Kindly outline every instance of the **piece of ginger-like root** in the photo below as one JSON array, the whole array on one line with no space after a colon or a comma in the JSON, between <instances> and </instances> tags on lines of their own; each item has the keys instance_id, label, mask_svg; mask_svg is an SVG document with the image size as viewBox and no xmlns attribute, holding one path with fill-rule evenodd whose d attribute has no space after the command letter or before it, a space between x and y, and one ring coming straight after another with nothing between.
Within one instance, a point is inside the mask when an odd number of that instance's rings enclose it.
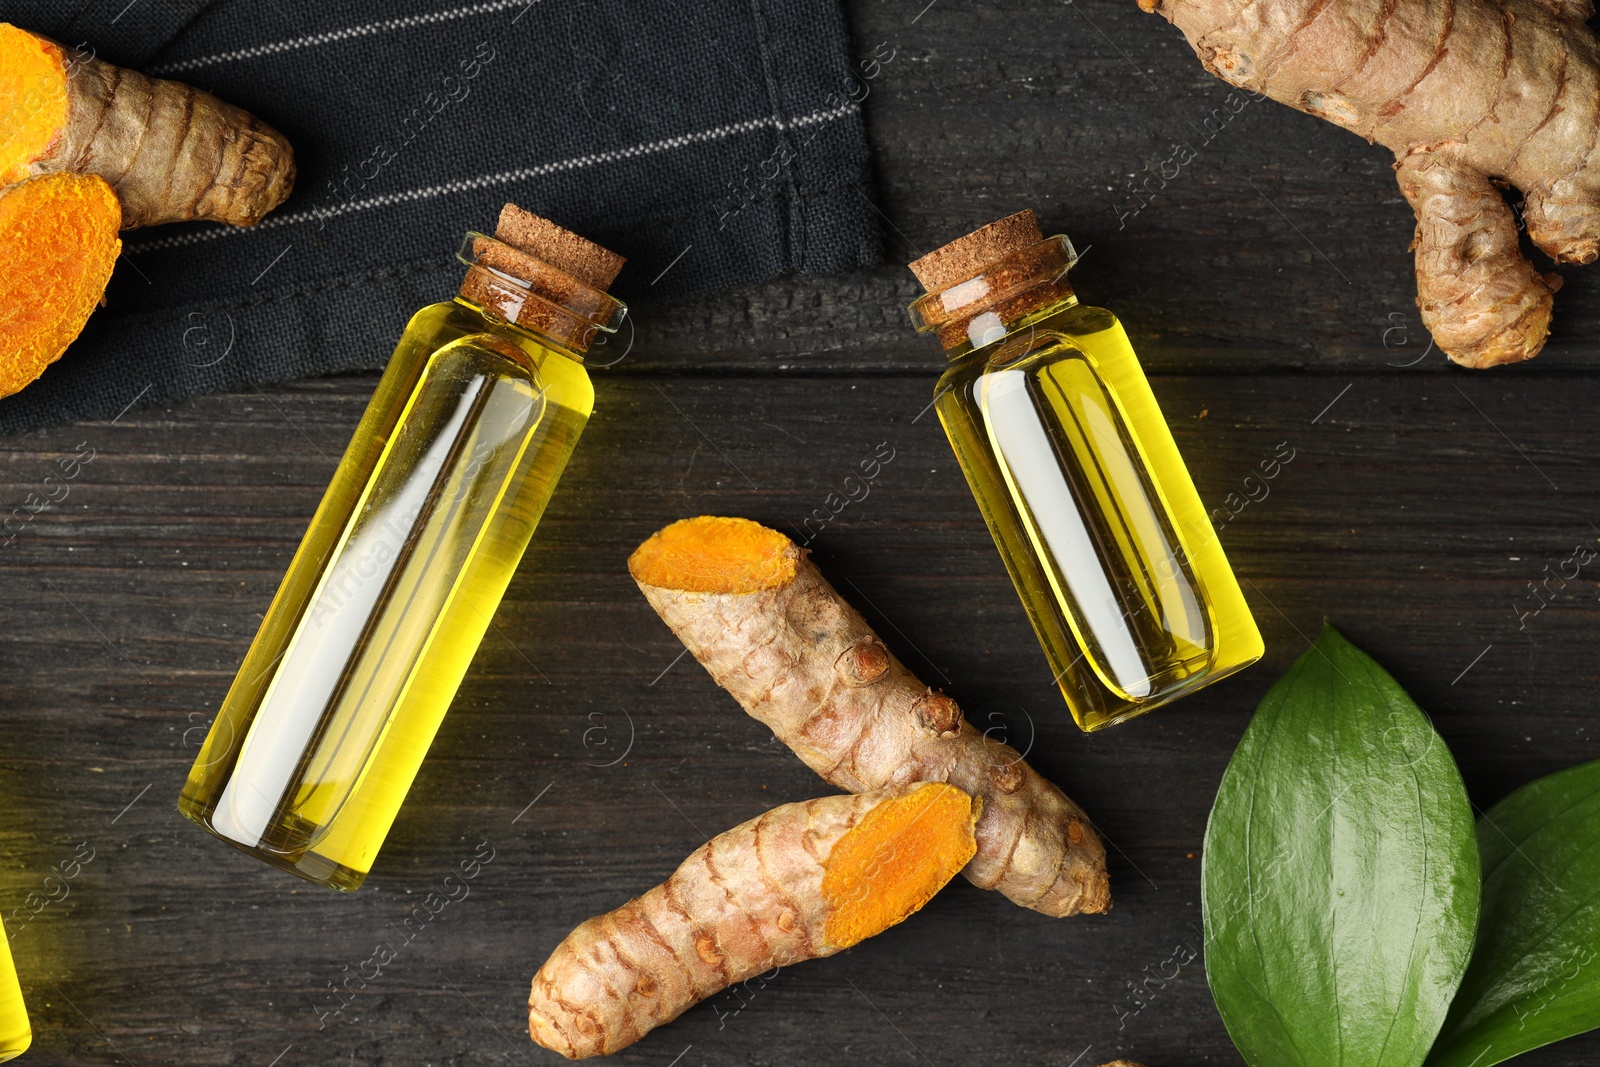
<instances>
[{"instance_id":1,"label":"piece of ginger-like root","mask_svg":"<svg viewBox=\"0 0 1600 1067\"><path fill-rule=\"evenodd\" d=\"M882 792L853 796L833 796L783 805L715 837L691 854L666 882L612 912L585 921L558 946L533 979L529 1003L529 1033L537 1043L573 1059L615 1053L719 990L802 960L829 956L893 926L919 909L965 865L975 851L974 822L982 802L951 786L929 783L899 795Z\"/></svg>"},{"instance_id":2,"label":"piece of ginger-like root","mask_svg":"<svg viewBox=\"0 0 1600 1067\"><path fill-rule=\"evenodd\" d=\"M98 176L59 174L33 178L0 190L0 321L0 397L13 394L37 378L74 340L102 297L122 245L118 237L120 207L111 187Z\"/></svg>"},{"instance_id":3,"label":"piece of ginger-like root","mask_svg":"<svg viewBox=\"0 0 1600 1067\"><path fill-rule=\"evenodd\" d=\"M1538 272L1519 250L1516 219L1500 190L1508 184L1525 194L1523 218L1533 244L1558 263L1591 263L1600 253L1600 44L1584 22L1594 14L1591 0L1275 0L1138 0L1142 9L1159 12L1181 30L1207 69L1229 83L1338 124L1393 151L1400 188L1418 218L1413 245L1421 318L1447 356L1465 366L1479 368L1531 358L1544 346L1560 276Z\"/></svg>"},{"instance_id":4,"label":"piece of ginger-like root","mask_svg":"<svg viewBox=\"0 0 1600 1067\"><path fill-rule=\"evenodd\" d=\"M51 40L0 22L0 185L42 174L65 172L95 174L107 179L121 201L123 229L199 219L251 226L288 197L296 173L291 146L281 134L245 111L181 83L151 78L66 49Z\"/></svg>"},{"instance_id":5,"label":"piece of ginger-like root","mask_svg":"<svg viewBox=\"0 0 1600 1067\"><path fill-rule=\"evenodd\" d=\"M718 683L827 781L852 792L901 787L917 781L945 781L985 800L976 856L965 872L972 882L1050 916L1106 911L1110 906L1104 848L1081 809L1030 767L1014 749L982 734L964 720L956 701L925 686L902 664L787 536L747 519L703 516L674 523L652 536L629 557L630 571L651 605Z\"/></svg>"}]
</instances>

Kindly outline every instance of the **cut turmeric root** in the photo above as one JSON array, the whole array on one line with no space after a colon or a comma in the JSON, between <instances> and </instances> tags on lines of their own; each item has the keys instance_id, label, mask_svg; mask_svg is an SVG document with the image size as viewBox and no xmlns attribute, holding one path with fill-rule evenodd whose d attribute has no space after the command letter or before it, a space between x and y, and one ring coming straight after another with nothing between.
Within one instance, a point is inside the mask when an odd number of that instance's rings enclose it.
<instances>
[{"instance_id":1,"label":"cut turmeric root","mask_svg":"<svg viewBox=\"0 0 1600 1067\"><path fill-rule=\"evenodd\" d=\"M574 1059L614 1053L718 991L778 967L834 954L899 922L921 908L975 853L974 822L983 803L950 785L925 784L902 796L885 793L829 797L781 806L716 837L690 855L666 882L614 911L585 921L558 946L533 979L529 1003L529 1033L538 1044Z\"/></svg>"},{"instance_id":2,"label":"cut turmeric root","mask_svg":"<svg viewBox=\"0 0 1600 1067\"><path fill-rule=\"evenodd\" d=\"M955 700L929 689L901 664L788 537L747 519L706 516L673 523L647 540L629 559L630 571L651 604L719 684L827 781L853 792L899 788L921 781L946 782L985 800L976 856L964 873L981 888L996 889L1017 903L1052 916L1105 911L1110 905L1104 848L1081 809L1031 768L1014 749L985 736L964 720Z\"/></svg>"},{"instance_id":3,"label":"cut turmeric root","mask_svg":"<svg viewBox=\"0 0 1600 1067\"><path fill-rule=\"evenodd\" d=\"M0 397L11 395L36 379L74 340L102 295L121 248L117 230L177 221L206 220L252 226L288 196L295 174L292 150L283 136L247 113L201 91L115 67L8 24L0 23L0 264Z\"/></svg>"},{"instance_id":4,"label":"cut turmeric root","mask_svg":"<svg viewBox=\"0 0 1600 1067\"><path fill-rule=\"evenodd\" d=\"M42 174L65 172L101 175L122 201L122 228L201 219L252 226L288 196L295 174L292 150L285 137L251 115L204 92L179 83L151 78L65 49L53 41L0 22L0 185Z\"/></svg>"},{"instance_id":5,"label":"cut turmeric root","mask_svg":"<svg viewBox=\"0 0 1600 1067\"><path fill-rule=\"evenodd\" d=\"M35 379L58 358L80 331L100 300L122 246L118 236L120 210L116 196L106 182L97 176L60 174L33 178L0 191L0 330L0 396L13 394Z\"/></svg>"}]
</instances>

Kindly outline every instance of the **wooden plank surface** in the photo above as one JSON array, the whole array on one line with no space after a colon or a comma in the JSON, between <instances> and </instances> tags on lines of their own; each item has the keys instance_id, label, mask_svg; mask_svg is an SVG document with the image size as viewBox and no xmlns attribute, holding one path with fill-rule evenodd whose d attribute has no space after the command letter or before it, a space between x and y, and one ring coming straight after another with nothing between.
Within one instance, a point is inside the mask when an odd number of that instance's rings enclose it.
<instances>
[{"instance_id":1,"label":"wooden plank surface","mask_svg":"<svg viewBox=\"0 0 1600 1067\"><path fill-rule=\"evenodd\" d=\"M1168 26L1125 3L895 4L874 0L853 9L858 48L895 47L867 102L892 253L902 258L1027 203L1092 249L1079 272L1081 289L1127 318L1204 499L1216 506L1284 441L1295 459L1220 532L1268 641L1264 663L1164 710L1091 738L1073 728L938 425L926 410L941 357L904 325L910 278L892 266L851 278L788 280L673 308L644 306L628 357L597 376L598 410L366 888L344 896L302 883L218 844L174 813L177 790L373 385L371 376L293 383L0 440L0 500L20 505L65 454L94 449L65 500L29 520L0 558L0 707L10 742L0 756L0 902L11 908L84 841L96 858L12 940L38 1033L28 1064L554 1064L526 1039L524 1001L530 973L572 925L655 884L710 832L827 788L687 659L626 577L626 553L662 523L716 511L797 527L880 442L895 451L869 496L832 520L812 544L825 571L925 681L945 687L1085 805L1111 843L1115 909L1105 917L1048 920L958 882L913 920L834 959L788 968L746 1004L724 994L616 1058L635 1064L1091 1064L1123 1054L1163 1067L1238 1063L1195 960L1136 1013L1126 984L1197 948L1199 848L1215 785L1255 703L1326 618L1379 658L1435 718L1481 807L1531 778L1600 754L1594 723L1600 605L1588 574L1531 617L1518 616L1527 583L1600 536L1591 415L1600 396L1586 335L1600 311L1594 274L1574 271L1560 297L1560 343L1533 365L1480 375L1455 371L1382 333L1411 310L1407 216L1377 149L1267 103L1246 108L1199 164L1121 230L1105 191L1154 158L1223 96ZM449 906L335 1017L329 990L484 841L494 852L466 899ZM1524 1058L1529 1067L1575 1067L1600 1060L1600 1038L1579 1038Z\"/></svg>"}]
</instances>

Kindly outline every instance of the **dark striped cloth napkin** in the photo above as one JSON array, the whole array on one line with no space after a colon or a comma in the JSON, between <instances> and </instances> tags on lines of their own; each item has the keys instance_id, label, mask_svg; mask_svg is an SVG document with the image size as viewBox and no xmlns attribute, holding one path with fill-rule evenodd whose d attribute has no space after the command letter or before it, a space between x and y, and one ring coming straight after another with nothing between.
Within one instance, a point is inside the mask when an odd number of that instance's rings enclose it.
<instances>
[{"instance_id":1,"label":"dark striped cloth napkin","mask_svg":"<svg viewBox=\"0 0 1600 1067\"><path fill-rule=\"evenodd\" d=\"M467 229L492 230L502 203L514 201L615 250L630 260L612 291L629 302L682 298L787 272L835 273L874 263L879 253L858 87L838 0L479 0L361 0L336 4L305 0L0 0L0 19L95 52L103 59L192 83L253 112L288 136L296 148L300 176L291 199L251 231L203 223L131 231L103 307L65 356L28 389L0 401L0 435L73 419L114 417L126 408L263 382L383 366L411 312L453 294L463 271L453 254Z\"/></svg>"}]
</instances>

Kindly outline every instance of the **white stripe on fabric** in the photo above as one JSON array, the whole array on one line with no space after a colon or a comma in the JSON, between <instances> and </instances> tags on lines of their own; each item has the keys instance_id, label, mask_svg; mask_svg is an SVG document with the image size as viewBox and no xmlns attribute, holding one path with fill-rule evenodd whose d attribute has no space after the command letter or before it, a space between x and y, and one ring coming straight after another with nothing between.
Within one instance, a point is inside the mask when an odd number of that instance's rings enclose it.
<instances>
[{"instance_id":1,"label":"white stripe on fabric","mask_svg":"<svg viewBox=\"0 0 1600 1067\"><path fill-rule=\"evenodd\" d=\"M214 228L125 246L124 252L134 254L194 244L232 235L254 232L306 221L332 218L356 212L501 185L551 174L657 154L699 143L711 142L768 127L783 129L819 125L856 113L860 106L854 101L834 109L813 112L785 124L777 117L759 118L623 148L508 171L347 202L325 209L309 209L271 215L252 228L218 225Z\"/></svg>"},{"instance_id":2,"label":"white stripe on fabric","mask_svg":"<svg viewBox=\"0 0 1600 1067\"><path fill-rule=\"evenodd\" d=\"M259 57L403 29L518 8L529 8L539 0L486 0L482 2L446 10L385 20L327 32L195 58L180 60L151 69L149 73L159 75L175 73L235 60Z\"/></svg>"}]
</instances>

